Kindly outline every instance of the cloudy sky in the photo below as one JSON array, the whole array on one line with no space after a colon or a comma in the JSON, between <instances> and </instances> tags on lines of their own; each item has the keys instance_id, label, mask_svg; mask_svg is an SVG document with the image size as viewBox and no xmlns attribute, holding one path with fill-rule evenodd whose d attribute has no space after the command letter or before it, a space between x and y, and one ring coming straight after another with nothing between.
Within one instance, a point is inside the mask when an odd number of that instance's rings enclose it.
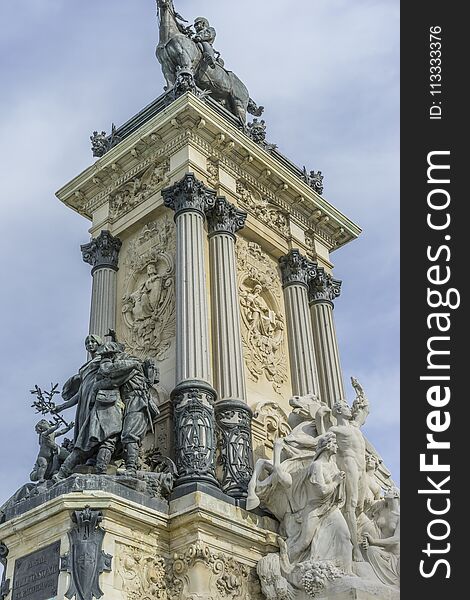
<instances>
[{"instance_id":1,"label":"cloudy sky","mask_svg":"<svg viewBox=\"0 0 470 600\"><path fill-rule=\"evenodd\" d=\"M0 173L1 188L0 251L2 282L0 301L1 358L0 363L0 503L28 479L38 449L33 428L36 420L28 390L36 384L62 383L84 362L83 340L87 332L91 283L89 266L82 262L79 245L89 240L87 221L62 205L54 196L55 191L93 162L88 139L93 129L110 129L111 122L121 124L162 93L163 79L153 51L157 41L154 0L2 0L0 7ZM362 382L373 407L365 430L398 480L399 466L399 336L398 73L399 57L398 0L200 0L175 0L176 9L190 21L199 15L209 16L218 33L216 46L222 53L227 65L243 79L256 101L265 106L270 138L294 162L325 173L325 197L365 230L360 239L332 254L337 278L343 279L343 293L337 303L335 313L345 378L354 375Z\"/></svg>"}]
</instances>

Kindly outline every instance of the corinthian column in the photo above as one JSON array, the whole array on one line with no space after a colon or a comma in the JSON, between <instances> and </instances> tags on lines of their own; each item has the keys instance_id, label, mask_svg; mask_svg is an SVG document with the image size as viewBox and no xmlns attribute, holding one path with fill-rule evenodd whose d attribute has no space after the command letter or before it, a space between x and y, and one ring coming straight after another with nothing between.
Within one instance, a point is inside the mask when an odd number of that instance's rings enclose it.
<instances>
[{"instance_id":1,"label":"corinthian column","mask_svg":"<svg viewBox=\"0 0 470 600\"><path fill-rule=\"evenodd\" d=\"M171 395L174 409L175 443L175 457L179 475L176 485L204 482L213 485L217 485L215 477L215 446L214 405L216 394L210 383L209 343L208 331L207 296L204 249L204 213L215 205L216 193L203 185L192 173L188 173L179 182L161 191L165 205L175 211L176 237L176 386Z\"/></svg>"},{"instance_id":2,"label":"corinthian column","mask_svg":"<svg viewBox=\"0 0 470 600\"><path fill-rule=\"evenodd\" d=\"M312 278L309 284L309 298L315 346L315 350L321 397L331 408L338 399L344 399L345 395L336 334L333 316L333 301L340 295L341 287L341 281L336 280L319 268L316 276Z\"/></svg>"},{"instance_id":3,"label":"corinthian column","mask_svg":"<svg viewBox=\"0 0 470 600\"><path fill-rule=\"evenodd\" d=\"M308 282L316 270L316 265L300 254L299 250L294 249L279 259L283 284L291 368L292 388L294 395L319 394L318 377L316 369L311 321L308 306Z\"/></svg>"},{"instance_id":4,"label":"corinthian column","mask_svg":"<svg viewBox=\"0 0 470 600\"><path fill-rule=\"evenodd\" d=\"M122 242L117 238L112 236L109 231L103 230L97 237L92 239L89 243L81 246L83 260L93 266L91 272L93 278L89 333L103 337L110 329L116 330L116 273L118 269L118 257Z\"/></svg>"},{"instance_id":5,"label":"corinthian column","mask_svg":"<svg viewBox=\"0 0 470 600\"><path fill-rule=\"evenodd\" d=\"M247 489L253 470L251 427L252 412L246 402L246 393L240 323L240 314L236 272L235 247L235 232L244 227L247 215L222 197L218 197L214 207L207 212L212 290L212 329L214 384L219 396L215 406L221 470L219 474L223 491L234 497L246 497Z\"/></svg>"}]
</instances>

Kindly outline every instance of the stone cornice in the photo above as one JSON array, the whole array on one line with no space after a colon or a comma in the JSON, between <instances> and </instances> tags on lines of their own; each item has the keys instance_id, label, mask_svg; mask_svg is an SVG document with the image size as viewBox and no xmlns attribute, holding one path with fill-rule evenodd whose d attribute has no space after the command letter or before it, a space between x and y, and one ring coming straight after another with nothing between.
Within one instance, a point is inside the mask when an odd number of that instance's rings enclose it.
<instances>
[{"instance_id":1,"label":"stone cornice","mask_svg":"<svg viewBox=\"0 0 470 600\"><path fill-rule=\"evenodd\" d=\"M356 238L361 232L360 228L313 190L298 176L295 166L276 152L269 152L254 142L211 105L188 93L151 118L108 152L93 165L56 193L60 200L87 218L91 218L94 209L105 202L108 195L119 186L120 182L131 179L139 169L145 168L153 159L166 157L188 143L201 149L204 154L216 157L225 168L261 191L268 200L286 212L303 227L315 231L331 250L335 249Z\"/></svg>"}]
</instances>

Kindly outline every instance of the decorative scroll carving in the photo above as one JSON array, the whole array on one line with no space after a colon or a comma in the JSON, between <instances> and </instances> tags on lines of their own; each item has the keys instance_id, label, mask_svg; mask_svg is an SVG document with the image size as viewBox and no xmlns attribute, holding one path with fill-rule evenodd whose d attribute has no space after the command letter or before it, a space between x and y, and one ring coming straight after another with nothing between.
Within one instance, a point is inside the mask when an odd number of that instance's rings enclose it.
<instances>
[{"instance_id":1,"label":"decorative scroll carving","mask_svg":"<svg viewBox=\"0 0 470 600\"><path fill-rule=\"evenodd\" d=\"M92 272L97 269L102 268L109 268L117 270L119 253L122 243L120 239L111 235L108 230L102 230L98 237L92 239L88 244L81 245L81 249L84 262L93 266Z\"/></svg>"},{"instance_id":2,"label":"decorative scroll carving","mask_svg":"<svg viewBox=\"0 0 470 600\"><path fill-rule=\"evenodd\" d=\"M168 176L170 168L169 160L164 160L166 161L153 163L137 176L123 185L115 192L110 195L110 211L112 219L117 219L137 206L152 195L168 181Z\"/></svg>"},{"instance_id":3,"label":"decorative scroll carving","mask_svg":"<svg viewBox=\"0 0 470 600\"><path fill-rule=\"evenodd\" d=\"M279 262L281 270L283 287L285 287L294 284L307 286L309 280L317 274L317 268L315 263L313 263L304 256L296 249L291 249L287 255L280 257Z\"/></svg>"},{"instance_id":4,"label":"decorative scroll carving","mask_svg":"<svg viewBox=\"0 0 470 600\"><path fill-rule=\"evenodd\" d=\"M61 558L61 570L70 573L70 584L65 596L70 599L75 596L76 600L90 600L104 596L99 584L99 576L103 571L111 572L112 556L104 552L102 548L105 532L99 525L103 518L102 513L87 506L84 510L80 510L72 512L72 520L75 526L68 532L70 551Z\"/></svg>"},{"instance_id":5,"label":"decorative scroll carving","mask_svg":"<svg viewBox=\"0 0 470 600\"><path fill-rule=\"evenodd\" d=\"M255 405L253 417L264 425L267 440L272 444L278 439L286 436L291 432L291 428L288 422L288 417L284 410L280 407L278 403L273 401L265 400Z\"/></svg>"},{"instance_id":6,"label":"decorative scroll carving","mask_svg":"<svg viewBox=\"0 0 470 600\"><path fill-rule=\"evenodd\" d=\"M281 236L288 237L290 234L289 223L287 214L268 202L266 198L262 197L260 193L249 187L247 183L242 180L238 180L236 188L240 198L240 204L261 221L278 232Z\"/></svg>"},{"instance_id":7,"label":"decorative scroll carving","mask_svg":"<svg viewBox=\"0 0 470 600\"><path fill-rule=\"evenodd\" d=\"M213 188L217 188L219 185L219 160L212 158L207 158L207 169L208 175L207 180L209 185Z\"/></svg>"},{"instance_id":8,"label":"decorative scroll carving","mask_svg":"<svg viewBox=\"0 0 470 600\"><path fill-rule=\"evenodd\" d=\"M314 190L320 195L322 195L324 190L323 182L324 178L321 171L316 172L312 169L309 173L304 165L302 173L302 179Z\"/></svg>"},{"instance_id":9,"label":"decorative scroll carving","mask_svg":"<svg viewBox=\"0 0 470 600\"><path fill-rule=\"evenodd\" d=\"M246 497L248 485L253 472L253 461L251 427L252 411L246 403L234 399L216 402L215 409L220 454L218 462L221 468L221 486L224 492L233 497Z\"/></svg>"},{"instance_id":10,"label":"decorative scroll carving","mask_svg":"<svg viewBox=\"0 0 470 600\"><path fill-rule=\"evenodd\" d=\"M309 302L329 302L331 303L340 296L342 282L333 278L330 274L325 273L324 269L320 267L317 271L316 276L312 277L309 282Z\"/></svg>"},{"instance_id":11,"label":"decorative scroll carving","mask_svg":"<svg viewBox=\"0 0 470 600\"><path fill-rule=\"evenodd\" d=\"M236 232L244 227L247 215L244 211L239 210L235 205L227 201L225 197L217 197L214 207L209 210L206 214L209 234L224 233L231 233L233 236Z\"/></svg>"},{"instance_id":12,"label":"decorative scroll carving","mask_svg":"<svg viewBox=\"0 0 470 600\"><path fill-rule=\"evenodd\" d=\"M122 580L125 597L129 600L168 600L165 566L165 562L163 558L143 551L136 547L119 544L117 547L117 571Z\"/></svg>"},{"instance_id":13,"label":"decorative scroll carving","mask_svg":"<svg viewBox=\"0 0 470 600\"><path fill-rule=\"evenodd\" d=\"M204 216L206 211L214 206L216 198L216 192L208 188L200 181L195 177L194 173L187 173L183 178L172 186L161 191L164 200L165 206L175 211L175 219L180 213L188 211L197 212Z\"/></svg>"},{"instance_id":14,"label":"decorative scroll carving","mask_svg":"<svg viewBox=\"0 0 470 600\"><path fill-rule=\"evenodd\" d=\"M264 375L268 381L272 382L273 387L279 394L282 385L287 381L288 376L286 363L284 321L282 307L280 280L275 261L271 259L263 252L258 244L239 238L236 248L239 266L239 289L242 323L242 336L245 349L245 361L252 380L257 381Z\"/></svg>"},{"instance_id":15,"label":"decorative scroll carving","mask_svg":"<svg viewBox=\"0 0 470 600\"><path fill-rule=\"evenodd\" d=\"M100 133L95 130L90 138L92 150L93 157L100 157L104 156L107 152L121 141L121 139L116 133L116 127L113 122L112 127L111 133L109 136L104 130Z\"/></svg>"},{"instance_id":16,"label":"decorative scroll carving","mask_svg":"<svg viewBox=\"0 0 470 600\"><path fill-rule=\"evenodd\" d=\"M203 597L207 600L217 600L221 599L234 600L245 600L249 598L255 600L262 600L260 588L253 570L233 558L222 553L215 553L205 544L198 541L183 552L174 555L170 571L171 587L168 595L174 600L196 600Z\"/></svg>"},{"instance_id":17,"label":"decorative scroll carving","mask_svg":"<svg viewBox=\"0 0 470 600\"><path fill-rule=\"evenodd\" d=\"M122 299L123 320L126 327L124 333L126 344L132 352L138 356L151 356L163 361L167 357L171 343L175 336L176 315L175 310L175 271L174 256L176 251L175 228L173 221L166 215L162 218L145 225L138 237L130 243L124 262L126 268L125 293Z\"/></svg>"}]
</instances>

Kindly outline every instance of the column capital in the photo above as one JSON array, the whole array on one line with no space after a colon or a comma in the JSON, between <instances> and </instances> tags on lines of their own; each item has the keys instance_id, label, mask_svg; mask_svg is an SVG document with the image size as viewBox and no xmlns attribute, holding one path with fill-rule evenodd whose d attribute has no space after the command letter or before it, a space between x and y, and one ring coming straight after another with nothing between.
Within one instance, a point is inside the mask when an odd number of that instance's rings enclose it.
<instances>
[{"instance_id":1,"label":"column capital","mask_svg":"<svg viewBox=\"0 0 470 600\"><path fill-rule=\"evenodd\" d=\"M283 288L294 284L307 286L310 279L316 275L317 269L316 263L312 262L306 257L302 255L298 249L291 249L287 255L279 257L279 263L281 271Z\"/></svg>"},{"instance_id":2,"label":"column capital","mask_svg":"<svg viewBox=\"0 0 470 600\"><path fill-rule=\"evenodd\" d=\"M175 211L175 219L180 214L184 212L197 212L204 218L206 212L214 206L216 199L216 192L208 188L200 181L196 177L193 173L187 173L180 181L169 187L162 190L162 195L165 206Z\"/></svg>"},{"instance_id":3,"label":"column capital","mask_svg":"<svg viewBox=\"0 0 470 600\"><path fill-rule=\"evenodd\" d=\"M118 256L122 243L120 239L111 235L108 230L102 230L98 237L92 239L88 244L81 245L81 249L84 262L92 265L92 275L95 270L102 268L109 268L118 271Z\"/></svg>"},{"instance_id":4,"label":"column capital","mask_svg":"<svg viewBox=\"0 0 470 600\"><path fill-rule=\"evenodd\" d=\"M310 303L324 302L328 302L332 304L334 300L340 296L341 292L342 281L334 279L332 276L326 273L322 267L317 270L316 276L312 277L309 282L309 299Z\"/></svg>"},{"instance_id":5,"label":"column capital","mask_svg":"<svg viewBox=\"0 0 470 600\"><path fill-rule=\"evenodd\" d=\"M247 213L239 209L233 204L228 201L225 197L217 197L214 206L208 210L206 214L208 225L209 235L224 233L226 233L234 235L236 231L242 229L245 225Z\"/></svg>"}]
</instances>

